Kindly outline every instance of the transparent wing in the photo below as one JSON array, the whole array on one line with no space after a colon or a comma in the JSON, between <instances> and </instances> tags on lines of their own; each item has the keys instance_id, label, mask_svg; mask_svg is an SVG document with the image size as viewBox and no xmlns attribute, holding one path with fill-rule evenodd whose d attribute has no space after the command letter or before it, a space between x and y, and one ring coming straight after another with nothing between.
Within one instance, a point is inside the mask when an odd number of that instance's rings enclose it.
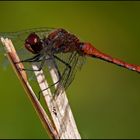
<instances>
[{"instance_id":1,"label":"transparent wing","mask_svg":"<svg viewBox=\"0 0 140 140\"><path fill-rule=\"evenodd\" d=\"M32 56L32 54L26 50L24 46L25 40L30 33L35 32L40 38L47 37L50 32L54 30L55 30L55 28L51 28L46 27L42 28L37 28L25 30L17 32L12 32L0 33L0 37L2 37L11 39L17 52L21 59L25 59L23 58L28 59L26 58ZM0 49L4 51L3 47L1 46L0 47L3 49Z\"/></svg>"},{"instance_id":2,"label":"transparent wing","mask_svg":"<svg viewBox=\"0 0 140 140\"><path fill-rule=\"evenodd\" d=\"M66 62L64 63L66 63L70 66L68 66L58 60L55 59L56 62L58 66L58 68L61 74L61 78L59 83L57 87L58 87L56 91L57 93L60 89L62 84L63 87L64 87L65 91L67 89L74 79L75 77L76 72L81 69L85 61L85 57L80 55L75 51L75 52L68 53L62 54L62 53L56 56L58 57L62 60ZM62 90L63 88L62 88L61 90L64 91Z\"/></svg>"}]
</instances>

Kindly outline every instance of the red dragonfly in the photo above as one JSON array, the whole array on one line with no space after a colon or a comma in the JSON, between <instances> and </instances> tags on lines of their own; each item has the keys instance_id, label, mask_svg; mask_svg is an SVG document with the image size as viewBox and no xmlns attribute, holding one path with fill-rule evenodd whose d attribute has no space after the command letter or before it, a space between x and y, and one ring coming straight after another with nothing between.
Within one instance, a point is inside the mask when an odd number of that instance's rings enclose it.
<instances>
[{"instance_id":1,"label":"red dragonfly","mask_svg":"<svg viewBox=\"0 0 140 140\"><path fill-rule=\"evenodd\" d=\"M12 39L16 48L19 53L20 51L18 50L23 50L26 52L24 53L20 53L19 56L23 56L25 57L21 58L22 62L35 63L40 66L38 70L46 69L45 61L46 63L46 61L51 59L56 67L58 71L59 75L59 81L55 83L50 86L61 83L64 87L65 89L70 85L74 78L77 67L81 67L83 63L83 58L85 58L85 56L93 57L94 58L98 58L117 65L128 69L133 71L140 72L140 66L135 65L127 63L123 61L112 57L102 52L97 49L90 43L85 42L81 42L74 34L70 33L64 29L55 29L44 28L40 29L35 29L14 33L9 33L1 34L3 37L3 35ZM30 71L34 71L33 70L29 68L29 64L24 70ZM60 65L60 62L64 67L63 71ZM29 52L31 52L30 54L34 54L29 57L29 53ZM18 49L21 47L22 45L22 49ZM66 57L67 53L69 55Z\"/></svg>"}]
</instances>

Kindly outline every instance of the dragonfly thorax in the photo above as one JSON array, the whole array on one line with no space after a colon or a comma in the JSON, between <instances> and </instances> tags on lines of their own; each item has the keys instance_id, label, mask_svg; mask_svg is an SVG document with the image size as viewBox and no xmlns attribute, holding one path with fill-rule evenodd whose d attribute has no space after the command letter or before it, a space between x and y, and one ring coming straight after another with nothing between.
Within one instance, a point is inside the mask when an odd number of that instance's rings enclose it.
<instances>
[{"instance_id":1,"label":"dragonfly thorax","mask_svg":"<svg viewBox=\"0 0 140 140\"><path fill-rule=\"evenodd\" d=\"M62 52L64 53L76 51L79 45L79 39L74 35L70 33L65 30L60 28L53 32L48 35L47 39L46 39L48 43L46 44L52 45L52 51L54 51L56 53Z\"/></svg>"}]
</instances>

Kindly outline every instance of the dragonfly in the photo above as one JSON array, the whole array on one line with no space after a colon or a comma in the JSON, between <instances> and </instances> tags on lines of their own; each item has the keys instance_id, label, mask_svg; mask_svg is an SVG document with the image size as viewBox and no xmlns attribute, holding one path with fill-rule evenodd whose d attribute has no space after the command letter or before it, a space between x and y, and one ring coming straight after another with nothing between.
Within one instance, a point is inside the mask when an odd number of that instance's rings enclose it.
<instances>
[{"instance_id":1,"label":"dragonfly","mask_svg":"<svg viewBox=\"0 0 140 140\"><path fill-rule=\"evenodd\" d=\"M75 75L78 69L81 69L85 61L85 57L90 57L100 59L130 70L140 73L140 66L128 63L116 58L102 52L96 48L90 43L81 41L77 36L62 28L38 28L36 29L31 29L18 32L6 33L1 33L0 36L7 37L11 39L21 59L21 61L17 63L23 62L22 63L28 64L23 70L30 72L34 71L31 67L31 63L36 63L38 66L37 72L43 69L46 70L47 68L46 61L51 60L54 64L57 69L59 75L59 79L56 83L52 83L48 88L44 89L45 90L57 84L63 85L64 89L66 90L75 78ZM59 90L60 86L58 86L57 90Z\"/></svg>"}]
</instances>

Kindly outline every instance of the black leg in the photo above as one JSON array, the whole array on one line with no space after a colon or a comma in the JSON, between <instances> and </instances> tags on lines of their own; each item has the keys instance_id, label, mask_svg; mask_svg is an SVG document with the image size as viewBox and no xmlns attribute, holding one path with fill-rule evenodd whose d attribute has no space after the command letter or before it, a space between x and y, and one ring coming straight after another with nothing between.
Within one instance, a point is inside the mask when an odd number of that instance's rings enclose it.
<instances>
[{"instance_id":1,"label":"black leg","mask_svg":"<svg viewBox=\"0 0 140 140\"><path fill-rule=\"evenodd\" d=\"M42 90L38 92L38 100L40 100L40 96L41 92L42 92L46 90L47 90L53 86L54 86L58 83L60 82L61 78L59 78L59 80L53 84Z\"/></svg>"},{"instance_id":2,"label":"black leg","mask_svg":"<svg viewBox=\"0 0 140 140\"><path fill-rule=\"evenodd\" d=\"M40 71L43 67L45 63L45 60L47 59L43 59L39 67L37 67L39 68L35 70L33 69L24 69L24 68L21 70L30 71Z\"/></svg>"},{"instance_id":3,"label":"black leg","mask_svg":"<svg viewBox=\"0 0 140 140\"><path fill-rule=\"evenodd\" d=\"M45 91L46 90L47 90L53 86L54 86L59 83L62 79L63 75L64 75L67 69L65 69L65 71L63 73L62 77L61 76L59 71L58 71L59 77L58 81L54 83L48 87L44 89L41 91L40 90L38 94L38 98L40 101L40 96L41 92ZM66 79L67 81L69 77L71 72L71 66L67 63L58 57L54 55L53 54L54 58L55 58L64 64L65 64L66 68L68 68L69 69L68 74ZM57 65L55 63L54 61L55 67L57 67ZM58 70L58 68L56 69ZM58 86L59 86L59 85L58 84Z\"/></svg>"},{"instance_id":4,"label":"black leg","mask_svg":"<svg viewBox=\"0 0 140 140\"><path fill-rule=\"evenodd\" d=\"M39 54L35 55L34 57L23 60L20 61L15 63L16 64L24 62L40 62L41 61L40 57L41 59L41 55Z\"/></svg>"},{"instance_id":5,"label":"black leg","mask_svg":"<svg viewBox=\"0 0 140 140\"><path fill-rule=\"evenodd\" d=\"M66 76L66 81L67 81L70 75L71 71L71 66L69 64L58 57L54 55L53 54L54 58L55 58L61 62L66 66L66 68L61 77L58 81L60 81L56 83L59 83L62 79L63 81L63 76L64 76L67 70L67 67L69 69L68 74L67 76L66 74L67 78ZM60 86L62 86L58 84L58 89L59 87ZM64 85L63 85L64 87L66 86ZM54 91L57 92L57 91L58 90ZM63 83L62 82L62 84L63 84Z\"/></svg>"},{"instance_id":6,"label":"black leg","mask_svg":"<svg viewBox=\"0 0 140 140\"><path fill-rule=\"evenodd\" d=\"M71 66L67 63L58 57L54 55L55 58L64 64L65 64L67 68L69 68L68 74L65 81L67 81L70 75L71 71ZM65 71L64 71L62 76L63 78L63 74L64 76L67 69L65 69ZM64 86L65 86L65 85L64 84Z\"/></svg>"},{"instance_id":7,"label":"black leg","mask_svg":"<svg viewBox=\"0 0 140 140\"><path fill-rule=\"evenodd\" d=\"M71 69L71 66L67 63L58 57L54 55L53 54L54 58L55 58L64 64L70 69Z\"/></svg>"},{"instance_id":8,"label":"black leg","mask_svg":"<svg viewBox=\"0 0 140 140\"><path fill-rule=\"evenodd\" d=\"M25 68L19 70L32 71L40 71L44 65L45 61L48 60L52 59L51 58L47 58L47 59L44 57L43 59L39 59L36 57L32 57L34 58L30 58L19 62L17 63L26 62L32 62L30 63L34 62L38 62L42 61L38 69L37 70L29 69L23 69Z\"/></svg>"},{"instance_id":9,"label":"black leg","mask_svg":"<svg viewBox=\"0 0 140 140\"><path fill-rule=\"evenodd\" d=\"M57 66L57 64L56 64L54 59L52 59L53 62L55 66L58 73L59 78L58 81L54 83L46 88L38 92L38 100L40 100L40 96L41 92L47 90L53 86L54 86L61 81L61 75L59 71L59 68Z\"/></svg>"}]
</instances>

